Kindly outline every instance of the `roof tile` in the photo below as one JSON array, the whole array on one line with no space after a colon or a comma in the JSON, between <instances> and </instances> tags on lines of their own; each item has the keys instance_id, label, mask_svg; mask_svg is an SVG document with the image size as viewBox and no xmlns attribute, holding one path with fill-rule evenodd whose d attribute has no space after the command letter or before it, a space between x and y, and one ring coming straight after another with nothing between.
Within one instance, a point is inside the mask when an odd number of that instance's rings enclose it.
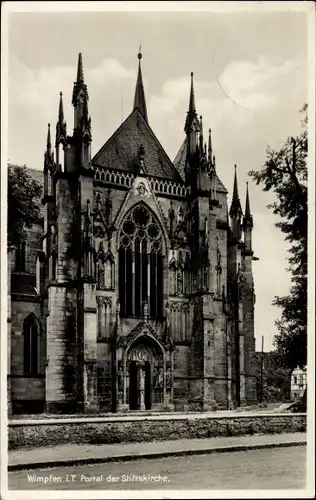
<instances>
[{"instance_id":1,"label":"roof tile","mask_svg":"<svg viewBox=\"0 0 316 500\"><path fill-rule=\"evenodd\" d=\"M92 165L96 167L104 167L136 174L138 167L138 153L141 143L144 148L144 163L146 171L149 176L173 181L181 183L183 182L181 177L161 145L150 127L143 117L137 107L134 110L99 151L92 160Z\"/></svg>"}]
</instances>

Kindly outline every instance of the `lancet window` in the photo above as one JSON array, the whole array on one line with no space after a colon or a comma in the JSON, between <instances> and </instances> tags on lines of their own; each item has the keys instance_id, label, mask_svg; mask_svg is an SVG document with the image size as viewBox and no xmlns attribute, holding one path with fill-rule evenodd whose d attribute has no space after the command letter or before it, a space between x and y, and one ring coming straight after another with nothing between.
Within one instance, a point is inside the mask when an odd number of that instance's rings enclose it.
<instances>
[{"instance_id":1,"label":"lancet window","mask_svg":"<svg viewBox=\"0 0 316 500\"><path fill-rule=\"evenodd\" d=\"M34 315L30 313L25 319L23 323L24 347L24 374L30 376L37 376L40 370L40 331L38 323Z\"/></svg>"}]
</instances>

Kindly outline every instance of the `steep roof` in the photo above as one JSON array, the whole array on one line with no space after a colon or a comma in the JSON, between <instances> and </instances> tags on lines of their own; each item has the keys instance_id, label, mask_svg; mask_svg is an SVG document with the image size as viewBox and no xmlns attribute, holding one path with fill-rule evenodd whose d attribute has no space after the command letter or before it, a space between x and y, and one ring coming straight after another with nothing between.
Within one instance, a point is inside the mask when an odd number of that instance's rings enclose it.
<instances>
[{"instance_id":1,"label":"steep roof","mask_svg":"<svg viewBox=\"0 0 316 500\"><path fill-rule=\"evenodd\" d=\"M139 109L135 108L132 112L117 130L92 159L92 166L99 167L104 167L136 174L138 167L138 155L140 144L144 149L144 163L146 171L150 176L182 183L181 177L143 116Z\"/></svg>"},{"instance_id":2,"label":"steep roof","mask_svg":"<svg viewBox=\"0 0 316 500\"><path fill-rule=\"evenodd\" d=\"M184 181L185 179L185 168L187 153L187 138L185 138L173 162L177 170L181 176Z\"/></svg>"},{"instance_id":3,"label":"steep roof","mask_svg":"<svg viewBox=\"0 0 316 500\"><path fill-rule=\"evenodd\" d=\"M179 174L183 179L184 181L185 177L185 169L187 154L187 138L185 138L175 158L173 163ZM219 178L217 174L216 175L216 191L228 194L227 190Z\"/></svg>"}]
</instances>

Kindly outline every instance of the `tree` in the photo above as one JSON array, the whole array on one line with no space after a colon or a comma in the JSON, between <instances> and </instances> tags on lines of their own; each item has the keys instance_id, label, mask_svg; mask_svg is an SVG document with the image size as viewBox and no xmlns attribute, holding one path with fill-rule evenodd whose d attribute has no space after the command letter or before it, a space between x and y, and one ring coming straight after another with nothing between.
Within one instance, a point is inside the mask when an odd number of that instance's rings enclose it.
<instances>
[{"instance_id":1,"label":"tree","mask_svg":"<svg viewBox=\"0 0 316 500\"><path fill-rule=\"evenodd\" d=\"M276 323L278 331L274 344L278 351L283 357L288 367L293 369L297 366L304 367L307 361L307 163L306 165L308 143L307 134L307 104L301 110L302 117L302 132L296 137L289 137L278 151L267 148L267 159L262 169L258 171L253 170L248 173L258 185L262 185L263 191L270 191L274 193L276 201L268 206L281 220L275 224L285 235L285 239L290 244L288 261L289 265L288 270L291 274L291 286L289 295L282 297L275 297L273 304L281 308L281 318Z\"/></svg>"},{"instance_id":2,"label":"tree","mask_svg":"<svg viewBox=\"0 0 316 500\"><path fill-rule=\"evenodd\" d=\"M26 166L21 166L9 164L8 167L8 213L7 236L7 241L8 245L19 245L26 229L29 228L40 219L40 204L42 193L42 187L40 183L31 177L27 170Z\"/></svg>"},{"instance_id":3,"label":"tree","mask_svg":"<svg viewBox=\"0 0 316 500\"><path fill-rule=\"evenodd\" d=\"M291 371L284 363L283 357L277 351L273 351L269 352L263 352L263 360L261 351L254 353L254 364L256 376L257 394L261 396L261 363L263 362L262 393L262 400L267 403L274 402L284 402L290 400L291 378Z\"/></svg>"}]
</instances>

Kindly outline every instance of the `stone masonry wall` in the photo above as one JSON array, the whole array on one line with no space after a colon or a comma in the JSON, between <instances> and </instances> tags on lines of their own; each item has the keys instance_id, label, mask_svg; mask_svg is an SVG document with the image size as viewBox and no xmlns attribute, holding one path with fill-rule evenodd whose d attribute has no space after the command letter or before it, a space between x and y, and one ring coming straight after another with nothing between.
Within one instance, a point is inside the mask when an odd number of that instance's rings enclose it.
<instances>
[{"instance_id":1,"label":"stone masonry wall","mask_svg":"<svg viewBox=\"0 0 316 500\"><path fill-rule=\"evenodd\" d=\"M253 357L255 353L254 321L254 295L253 286L252 263L252 256L243 256L243 273L244 277L243 300L243 321L244 343L245 375L245 388L247 404L253 404L257 400L256 389L256 380L254 370L254 361Z\"/></svg>"},{"instance_id":2,"label":"stone masonry wall","mask_svg":"<svg viewBox=\"0 0 316 500\"><path fill-rule=\"evenodd\" d=\"M25 422L17 421L9 423L9 450L30 447L43 447L69 443L76 444L112 444L117 443L171 440L190 438L206 438L220 436L236 436L245 435L302 432L306 432L306 414L297 415L287 414L270 415L266 414L246 416L238 415L226 417L221 416L199 418L194 416L175 419L171 416L163 419L149 417L137 419L120 418L114 419L87 419L77 420L61 419L54 423L47 422L40 424L34 420L31 425Z\"/></svg>"},{"instance_id":3,"label":"stone masonry wall","mask_svg":"<svg viewBox=\"0 0 316 500\"><path fill-rule=\"evenodd\" d=\"M188 375L189 371L190 355L190 350L189 346L183 345L179 345L175 347L174 358L174 381L173 394L174 400L175 410L184 410L187 405L189 397L189 382Z\"/></svg>"},{"instance_id":4,"label":"stone masonry wall","mask_svg":"<svg viewBox=\"0 0 316 500\"><path fill-rule=\"evenodd\" d=\"M40 338L40 361L41 373L39 377L24 377L24 348L23 321L29 313L34 313L38 320L40 316L40 305L38 302L24 301L12 301L11 342L11 361L10 372L11 399L14 409L17 401L22 401L39 400L44 401L45 397L45 382L44 378L45 368L45 341L43 329Z\"/></svg>"},{"instance_id":5,"label":"stone masonry wall","mask_svg":"<svg viewBox=\"0 0 316 500\"><path fill-rule=\"evenodd\" d=\"M110 342L103 342L99 341L97 344L97 394L99 405L100 411L108 412L111 411L112 403L112 353L111 355L112 346Z\"/></svg>"},{"instance_id":6,"label":"stone masonry wall","mask_svg":"<svg viewBox=\"0 0 316 500\"><path fill-rule=\"evenodd\" d=\"M71 244L72 217L75 200L75 189L67 179L59 178L56 184L56 190L58 222L58 250L57 283L50 283L48 290L48 305L47 330L48 334L47 339L46 395L47 411L55 411L62 407L67 411L71 407L76 397L75 388L75 371L76 367L75 348L75 327L70 321L74 312L75 290L68 290L64 281L71 277L72 267L72 262L68 254Z\"/></svg>"}]
</instances>

